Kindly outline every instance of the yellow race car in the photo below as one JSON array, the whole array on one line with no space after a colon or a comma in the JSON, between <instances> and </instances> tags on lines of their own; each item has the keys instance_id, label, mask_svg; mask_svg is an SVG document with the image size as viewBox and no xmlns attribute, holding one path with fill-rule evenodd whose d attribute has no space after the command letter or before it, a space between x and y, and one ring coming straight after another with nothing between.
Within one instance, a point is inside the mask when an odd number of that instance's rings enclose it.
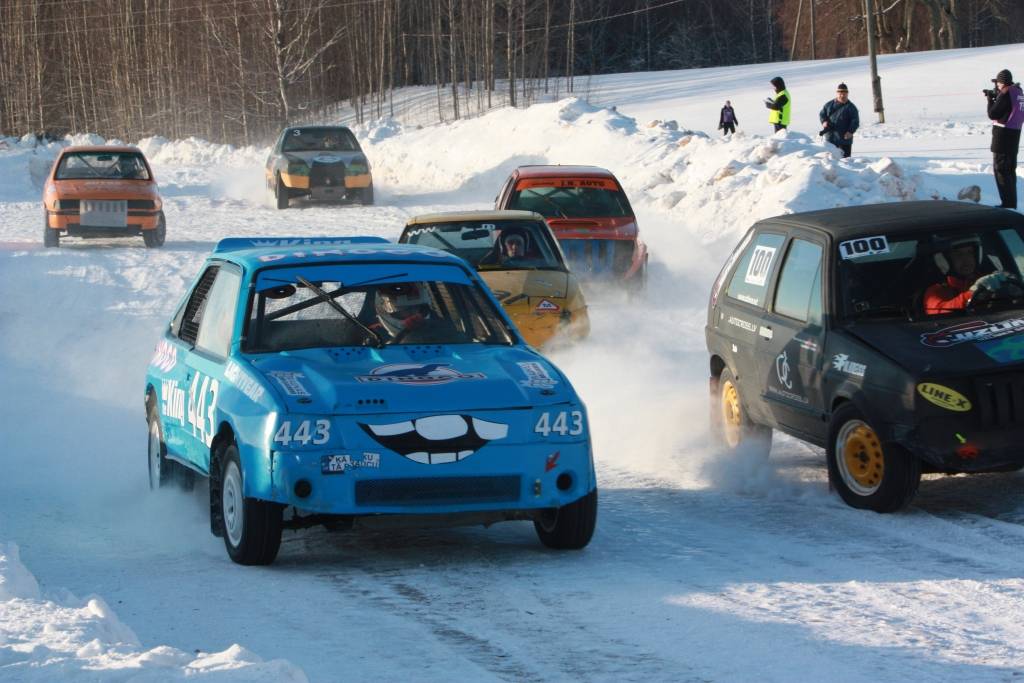
<instances>
[{"instance_id":1,"label":"yellow race car","mask_svg":"<svg viewBox=\"0 0 1024 683\"><path fill-rule=\"evenodd\" d=\"M500 211L458 212L414 216L406 225L398 242L436 247L459 256L474 266L502 304L526 341L533 346L540 347L559 335L578 340L588 336L590 327L586 303L577 280L569 270L558 243L542 215L532 211Z\"/></svg>"}]
</instances>

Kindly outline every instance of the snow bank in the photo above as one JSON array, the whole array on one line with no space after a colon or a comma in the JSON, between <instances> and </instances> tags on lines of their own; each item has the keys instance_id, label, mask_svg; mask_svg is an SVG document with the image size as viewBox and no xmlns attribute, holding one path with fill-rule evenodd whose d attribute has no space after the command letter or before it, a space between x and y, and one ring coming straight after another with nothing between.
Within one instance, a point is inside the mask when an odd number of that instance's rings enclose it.
<instances>
[{"instance_id":1,"label":"snow bank","mask_svg":"<svg viewBox=\"0 0 1024 683\"><path fill-rule=\"evenodd\" d=\"M21 681L98 680L164 681L203 678L221 681L253 681L305 683L307 679L303 672L285 660L265 661L236 644L221 652L191 654L172 647L160 646L144 651L134 632L122 623L106 603L98 596L79 601L68 593L59 599L47 599L42 596L37 581L20 560L17 546L12 543L0 543L0 679Z\"/></svg>"}]
</instances>

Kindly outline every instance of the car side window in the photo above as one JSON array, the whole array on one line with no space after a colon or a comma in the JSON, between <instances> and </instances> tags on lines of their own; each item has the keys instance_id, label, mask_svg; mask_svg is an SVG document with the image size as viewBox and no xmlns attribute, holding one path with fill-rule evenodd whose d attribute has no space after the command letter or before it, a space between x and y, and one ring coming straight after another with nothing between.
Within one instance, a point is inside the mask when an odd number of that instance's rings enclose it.
<instances>
[{"instance_id":1,"label":"car side window","mask_svg":"<svg viewBox=\"0 0 1024 683\"><path fill-rule=\"evenodd\" d=\"M785 239L784 235L775 233L762 233L757 235L742 255L729 283L726 293L728 297L756 306L763 306L766 299L767 287L781 247Z\"/></svg>"},{"instance_id":2,"label":"car side window","mask_svg":"<svg viewBox=\"0 0 1024 683\"><path fill-rule=\"evenodd\" d=\"M812 310L819 320L821 315L820 273L823 249L819 244L800 239L794 239L789 249L779 278L776 292L774 309L776 313L806 323L810 318Z\"/></svg>"},{"instance_id":3,"label":"car side window","mask_svg":"<svg viewBox=\"0 0 1024 683\"><path fill-rule=\"evenodd\" d=\"M240 273L232 268L220 268L208 296L202 313L195 346L197 349L226 359L230 348L241 279Z\"/></svg>"},{"instance_id":4,"label":"car side window","mask_svg":"<svg viewBox=\"0 0 1024 683\"><path fill-rule=\"evenodd\" d=\"M203 274L193 290L188 302L185 307L176 335L184 342L192 346L196 344L201 318L211 289L220 266L215 265L209 267Z\"/></svg>"}]
</instances>

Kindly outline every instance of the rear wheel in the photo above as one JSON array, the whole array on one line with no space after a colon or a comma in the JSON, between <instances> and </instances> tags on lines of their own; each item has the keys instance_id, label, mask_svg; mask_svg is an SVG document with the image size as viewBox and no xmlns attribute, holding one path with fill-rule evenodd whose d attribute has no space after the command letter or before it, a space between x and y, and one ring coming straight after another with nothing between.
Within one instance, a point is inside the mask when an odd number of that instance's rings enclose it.
<instances>
[{"instance_id":1,"label":"rear wheel","mask_svg":"<svg viewBox=\"0 0 1024 683\"><path fill-rule=\"evenodd\" d=\"M277 175L274 187L274 192L276 204L276 208L279 210L287 209L289 206L289 198L288 189L278 175Z\"/></svg>"},{"instance_id":2,"label":"rear wheel","mask_svg":"<svg viewBox=\"0 0 1024 683\"><path fill-rule=\"evenodd\" d=\"M905 507L916 495L921 475L921 461L896 444L883 445L874 429L853 403L845 403L836 410L832 419L827 453L829 482L847 504L854 508L871 510L882 513L893 512Z\"/></svg>"},{"instance_id":3,"label":"rear wheel","mask_svg":"<svg viewBox=\"0 0 1024 683\"><path fill-rule=\"evenodd\" d=\"M578 500L563 507L545 511L534 521L535 529L541 542L546 546L555 549L583 549L591 540L596 524L598 495L596 488Z\"/></svg>"},{"instance_id":4,"label":"rear wheel","mask_svg":"<svg viewBox=\"0 0 1024 683\"><path fill-rule=\"evenodd\" d=\"M145 245L148 248L157 248L164 246L166 235L166 224L163 212L161 212L155 229L142 231Z\"/></svg>"},{"instance_id":5,"label":"rear wheel","mask_svg":"<svg viewBox=\"0 0 1024 683\"><path fill-rule=\"evenodd\" d=\"M221 530L227 551L232 560L242 565L268 565L274 561L280 546L282 531L283 506L243 496L243 476L237 447L232 443L224 451L221 458L220 505Z\"/></svg>"},{"instance_id":6,"label":"rear wheel","mask_svg":"<svg viewBox=\"0 0 1024 683\"><path fill-rule=\"evenodd\" d=\"M163 436L162 425L156 409L156 397L151 393L147 413L147 419L149 428L148 449L148 462L149 486L151 490L173 485L187 491L194 487L194 473L186 467L167 458L166 447Z\"/></svg>"},{"instance_id":7,"label":"rear wheel","mask_svg":"<svg viewBox=\"0 0 1024 683\"><path fill-rule=\"evenodd\" d=\"M48 248L60 246L60 231L49 227L48 217L44 216L44 230L43 239L44 247Z\"/></svg>"},{"instance_id":8,"label":"rear wheel","mask_svg":"<svg viewBox=\"0 0 1024 683\"><path fill-rule=\"evenodd\" d=\"M710 401L712 438L715 443L730 452L748 452L762 458L767 458L770 452L772 440L772 429L752 422L743 407L736 379L729 368L725 368L717 379L717 388L713 379Z\"/></svg>"}]
</instances>

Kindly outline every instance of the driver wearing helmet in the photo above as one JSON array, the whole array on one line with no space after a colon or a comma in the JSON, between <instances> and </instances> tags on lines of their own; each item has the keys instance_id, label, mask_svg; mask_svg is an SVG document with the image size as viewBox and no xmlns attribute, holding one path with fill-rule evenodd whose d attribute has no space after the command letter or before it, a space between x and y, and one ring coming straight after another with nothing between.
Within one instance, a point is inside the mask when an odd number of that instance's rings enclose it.
<instances>
[{"instance_id":1,"label":"driver wearing helmet","mask_svg":"<svg viewBox=\"0 0 1024 683\"><path fill-rule=\"evenodd\" d=\"M138 163L135 157L129 156L119 156L117 163L117 172L121 179L137 179L139 171Z\"/></svg>"},{"instance_id":2,"label":"driver wearing helmet","mask_svg":"<svg viewBox=\"0 0 1024 683\"><path fill-rule=\"evenodd\" d=\"M519 230L512 232L504 231L494 245L494 249L480 260L480 265L508 264L524 258L526 253L526 238Z\"/></svg>"},{"instance_id":3,"label":"driver wearing helmet","mask_svg":"<svg viewBox=\"0 0 1024 683\"><path fill-rule=\"evenodd\" d=\"M999 271L982 275L979 271L982 255L981 241L976 235L953 240L948 249L942 253L945 263L936 254L936 262L947 272L944 281L931 285L926 291L924 297L925 314L932 315L965 309L977 297L980 289L983 295L989 296L1000 289L1012 284L1010 276L1003 272Z\"/></svg>"},{"instance_id":4,"label":"driver wearing helmet","mask_svg":"<svg viewBox=\"0 0 1024 683\"><path fill-rule=\"evenodd\" d=\"M377 289L375 307L378 321L370 325L371 329L379 330L383 328L392 338L406 334L410 331L427 325L432 319L429 296L420 283L407 282L383 285Z\"/></svg>"}]
</instances>

